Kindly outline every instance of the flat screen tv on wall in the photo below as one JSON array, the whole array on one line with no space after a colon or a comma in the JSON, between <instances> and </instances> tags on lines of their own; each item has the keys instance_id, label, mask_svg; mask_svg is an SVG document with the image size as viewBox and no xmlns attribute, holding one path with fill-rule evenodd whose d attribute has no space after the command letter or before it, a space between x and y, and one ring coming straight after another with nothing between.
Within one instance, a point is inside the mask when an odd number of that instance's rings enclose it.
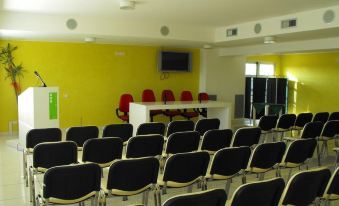
<instances>
[{"instance_id":1,"label":"flat screen tv on wall","mask_svg":"<svg viewBox=\"0 0 339 206\"><path fill-rule=\"evenodd\" d=\"M161 72L190 72L192 69L192 60L191 53L189 52L183 52L165 51L161 51L160 53L159 51L158 66L158 70Z\"/></svg>"}]
</instances>

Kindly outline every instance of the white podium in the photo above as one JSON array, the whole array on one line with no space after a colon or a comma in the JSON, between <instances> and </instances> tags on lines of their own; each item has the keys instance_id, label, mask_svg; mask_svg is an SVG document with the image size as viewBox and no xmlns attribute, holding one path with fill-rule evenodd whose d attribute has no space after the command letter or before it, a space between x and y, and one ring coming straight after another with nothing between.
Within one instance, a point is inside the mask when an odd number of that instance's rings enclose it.
<instances>
[{"instance_id":1,"label":"white podium","mask_svg":"<svg viewBox=\"0 0 339 206\"><path fill-rule=\"evenodd\" d=\"M59 87L30 87L20 94L18 98L18 113L19 135L19 142L22 147L26 147L26 135L29 130L37 128L59 128Z\"/></svg>"},{"instance_id":2,"label":"white podium","mask_svg":"<svg viewBox=\"0 0 339 206\"><path fill-rule=\"evenodd\" d=\"M187 102L181 101L176 101L172 102L168 102L165 104L162 102L140 102L130 103L129 121L133 126L134 130L133 133L135 136L136 130L141 123L150 122L150 110L156 110L161 109L159 110L172 109L180 109L203 108L207 108L208 110L207 114L208 118L218 118L220 121L220 129L227 129L231 128L231 103L218 101L201 101L203 102L195 101L191 101Z\"/></svg>"}]
</instances>

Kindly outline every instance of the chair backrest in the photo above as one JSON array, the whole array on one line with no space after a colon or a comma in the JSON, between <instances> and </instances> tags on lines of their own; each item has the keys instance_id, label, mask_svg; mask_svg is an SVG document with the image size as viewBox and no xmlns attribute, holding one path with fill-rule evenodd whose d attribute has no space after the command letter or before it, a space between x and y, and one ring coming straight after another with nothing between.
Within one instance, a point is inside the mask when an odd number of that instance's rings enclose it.
<instances>
[{"instance_id":1,"label":"chair backrest","mask_svg":"<svg viewBox=\"0 0 339 206\"><path fill-rule=\"evenodd\" d=\"M327 112L319 112L314 115L312 120L313 122L318 121L322 122L324 124L328 121L329 115L329 113Z\"/></svg>"},{"instance_id":2,"label":"chair backrest","mask_svg":"<svg viewBox=\"0 0 339 206\"><path fill-rule=\"evenodd\" d=\"M114 124L106 125L103 130L103 137L118 137L122 139L124 143L125 142L128 141L129 138L132 137L133 133L133 125L128 123L123 123L125 124Z\"/></svg>"},{"instance_id":3,"label":"chair backrest","mask_svg":"<svg viewBox=\"0 0 339 206\"><path fill-rule=\"evenodd\" d=\"M277 123L276 128L285 129L290 129L294 124L296 119L296 115L294 114L284 114L282 115L281 115L278 119Z\"/></svg>"},{"instance_id":4,"label":"chair backrest","mask_svg":"<svg viewBox=\"0 0 339 206\"><path fill-rule=\"evenodd\" d=\"M26 148L33 148L38 144L44 142L54 142L61 141L62 135L62 133L60 129L58 128L44 128L40 129L33 129L29 131L26 135Z\"/></svg>"},{"instance_id":5,"label":"chair backrest","mask_svg":"<svg viewBox=\"0 0 339 206\"><path fill-rule=\"evenodd\" d=\"M226 148L218 150L214 155L212 161L210 170L210 174L213 175L232 176L236 174L240 171L244 169L246 169L251 153L251 149L248 147L234 147L230 148Z\"/></svg>"},{"instance_id":6,"label":"chair backrest","mask_svg":"<svg viewBox=\"0 0 339 206\"><path fill-rule=\"evenodd\" d=\"M83 164L63 166L59 166L48 169L44 176L43 185L43 196L45 199L50 198L57 198L61 200L76 200L89 194L95 192L100 192L101 170L99 166L93 163L88 164Z\"/></svg>"},{"instance_id":7,"label":"chair backrest","mask_svg":"<svg viewBox=\"0 0 339 206\"><path fill-rule=\"evenodd\" d=\"M302 127L301 128L305 126L305 124L311 122L313 117L313 114L311 113L299 113L297 116L295 121L294 126L298 127Z\"/></svg>"},{"instance_id":8,"label":"chair backrest","mask_svg":"<svg viewBox=\"0 0 339 206\"><path fill-rule=\"evenodd\" d=\"M184 132L178 132L174 133L169 136L166 144L165 153L168 154L173 154L187 152L197 151L199 146L200 136L198 132L192 131L188 131Z\"/></svg>"},{"instance_id":9,"label":"chair backrest","mask_svg":"<svg viewBox=\"0 0 339 206\"><path fill-rule=\"evenodd\" d=\"M269 180L251 183L244 184L237 188L232 197L230 206L247 206L251 205L270 206L277 206L280 198L285 186L285 181L281 178L275 178Z\"/></svg>"},{"instance_id":10,"label":"chair backrest","mask_svg":"<svg viewBox=\"0 0 339 206\"><path fill-rule=\"evenodd\" d=\"M287 184L280 200L279 205L308 205L312 203L316 198L321 196L324 191L331 174L329 169L325 168L318 168L313 170L303 171L298 173L291 177L291 178Z\"/></svg>"},{"instance_id":11,"label":"chair backrest","mask_svg":"<svg viewBox=\"0 0 339 206\"><path fill-rule=\"evenodd\" d=\"M327 185L323 196L327 199L331 200L334 199L338 199L339 193L339 166L333 173Z\"/></svg>"},{"instance_id":12,"label":"chair backrest","mask_svg":"<svg viewBox=\"0 0 339 206\"><path fill-rule=\"evenodd\" d=\"M331 120L339 120L339 112L332 112L330 115L328 120L330 121Z\"/></svg>"},{"instance_id":13,"label":"chair backrest","mask_svg":"<svg viewBox=\"0 0 339 206\"><path fill-rule=\"evenodd\" d=\"M161 122L146 122L148 123L143 123L138 126L136 133L136 135L140 135L155 134L164 135L165 128L165 124Z\"/></svg>"},{"instance_id":14,"label":"chair backrest","mask_svg":"<svg viewBox=\"0 0 339 206\"><path fill-rule=\"evenodd\" d=\"M194 129L195 124L194 123L192 120L176 120L169 123L167 128L166 135L167 137L176 132L193 131Z\"/></svg>"},{"instance_id":15,"label":"chair backrest","mask_svg":"<svg viewBox=\"0 0 339 206\"><path fill-rule=\"evenodd\" d=\"M312 158L315 149L317 144L317 140L315 139L299 139L292 142L291 143L287 148L284 156L282 160L282 163L287 163L300 164L305 162L308 158Z\"/></svg>"},{"instance_id":16,"label":"chair backrest","mask_svg":"<svg viewBox=\"0 0 339 206\"><path fill-rule=\"evenodd\" d=\"M193 101L193 97L191 91L182 91L180 99L182 101Z\"/></svg>"},{"instance_id":17,"label":"chair backrest","mask_svg":"<svg viewBox=\"0 0 339 206\"><path fill-rule=\"evenodd\" d=\"M98 138L99 134L99 130L98 127L94 126L83 126L81 127L70 127L66 132L66 140L69 141L74 141L77 145L79 147L83 147L84 142L88 140L89 139Z\"/></svg>"},{"instance_id":18,"label":"chair backrest","mask_svg":"<svg viewBox=\"0 0 339 206\"><path fill-rule=\"evenodd\" d=\"M207 93L203 92L202 92L198 94L198 100L201 101L205 101L209 100L209 97Z\"/></svg>"},{"instance_id":19,"label":"chair backrest","mask_svg":"<svg viewBox=\"0 0 339 206\"><path fill-rule=\"evenodd\" d=\"M323 122L322 124L319 120L318 122L312 122L306 123L304 127L300 136L300 138L305 139L311 138L313 139L320 136L321 133L323 128Z\"/></svg>"},{"instance_id":20,"label":"chair backrest","mask_svg":"<svg viewBox=\"0 0 339 206\"><path fill-rule=\"evenodd\" d=\"M122 157L123 143L121 138L117 137L108 137L106 138L101 138L91 139L87 140L84 144L82 157L82 161L85 162L91 162L96 163L102 166L109 166L110 163L116 159L121 159Z\"/></svg>"},{"instance_id":21,"label":"chair backrest","mask_svg":"<svg viewBox=\"0 0 339 206\"><path fill-rule=\"evenodd\" d=\"M333 120L326 122L321 133L321 136L326 137L333 137L339 134L339 120Z\"/></svg>"},{"instance_id":22,"label":"chair backrest","mask_svg":"<svg viewBox=\"0 0 339 206\"><path fill-rule=\"evenodd\" d=\"M284 154L286 146L284 142L276 142L272 143L266 143L258 145L257 145L253 151L249 161L248 168L257 168L261 169L266 170L271 168L278 163L280 163Z\"/></svg>"},{"instance_id":23,"label":"chair backrest","mask_svg":"<svg viewBox=\"0 0 339 206\"><path fill-rule=\"evenodd\" d=\"M212 206L225 206L226 200L227 200L227 196L226 192L222 189L212 189L206 191L187 194L175 196L165 201L166 202L162 205L165 206L207 206L205 205Z\"/></svg>"},{"instance_id":24,"label":"chair backrest","mask_svg":"<svg viewBox=\"0 0 339 206\"><path fill-rule=\"evenodd\" d=\"M152 157L161 155L163 150L164 139L162 135L154 134L150 134L152 135L141 135L130 138L127 144L126 154L126 158L131 158L148 157L152 156Z\"/></svg>"},{"instance_id":25,"label":"chair backrest","mask_svg":"<svg viewBox=\"0 0 339 206\"><path fill-rule=\"evenodd\" d=\"M220 129L216 129L214 130L210 130L208 131L204 134L201 146L201 150L210 151L216 151L223 148L228 147L230 146L232 139L233 133L231 129L226 129L218 130Z\"/></svg>"},{"instance_id":26,"label":"chair backrest","mask_svg":"<svg viewBox=\"0 0 339 206\"><path fill-rule=\"evenodd\" d=\"M181 153L170 156L166 161L164 169L163 180L164 182L171 181L175 182L186 183L191 182L201 177L206 175L208 165L210 157L207 152L201 151L202 152Z\"/></svg>"},{"instance_id":27,"label":"chair backrest","mask_svg":"<svg viewBox=\"0 0 339 206\"><path fill-rule=\"evenodd\" d=\"M163 90L162 93L162 98L161 98L163 102L174 101L175 101L175 98L173 93L172 90Z\"/></svg>"},{"instance_id":28,"label":"chair backrest","mask_svg":"<svg viewBox=\"0 0 339 206\"><path fill-rule=\"evenodd\" d=\"M142 102L155 102L156 100L153 90L149 89L145 89L142 94Z\"/></svg>"},{"instance_id":29,"label":"chair backrest","mask_svg":"<svg viewBox=\"0 0 339 206\"><path fill-rule=\"evenodd\" d=\"M261 133L261 129L258 127L243 127L245 128L240 128L236 131L232 140L232 141L231 147L248 146L250 147L256 144L258 144L260 137Z\"/></svg>"},{"instance_id":30,"label":"chair backrest","mask_svg":"<svg viewBox=\"0 0 339 206\"><path fill-rule=\"evenodd\" d=\"M115 162L110 166L108 176L107 182L106 189L110 190L115 189L123 191L136 191L146 187L153 184L156 184L158 175L159 167L159 162L157 158L151 157L144 157L146 158L127 159L123 160L119 160Z\"/></svg>"},{"instance_id":31,"label":"chair backrest","mask_svg":"<svg viewBox=\"0 0 339 206\"><path fill-rule=\"evenodd\" d=\"M205 119L201 119L197 121L195 126L194 130L200 133L200 136L203 136L206 131L214 129L219 129L220 124L220 120L216 118L207 118Z\"/></svg>"},{"instance_id":32,"label":"chair backrest","mask_svg":"<svg viewBox=\"0 0 339 206\"><path fill-rule=\"evenodd\" d=\"M131 94L125 94L121 95L119 103L119 109L121 112L128 113L129 111L129 104L130 102L134 102L133 98Z\"/></svg>"},{"instance_id":33,"label":"chair backrest","mask_svg":"<svg viewBox=\"0 0 339 206\"><path fill-rule=\"evenodd\" d=\"M47 169L56 166L72 164L76 164L77 162L77 147L75 143L73 142L44 142L46 143L41 143L37 145L34 147L33 156L33 167L36 168Z\"/></svg>"},{"instance_id":34,"label":"chair backrest","mask_svg":"<svg viewBox=\"0 0 339 206\"><path fill-rule=\"evenodd\" d=\"M263 131L269 131L273 129L274 128L275 128L278 118L277 116L273 115L264 115L266 116L262 116L259 121L258 127Z\"/></svg>"}]
</instances>

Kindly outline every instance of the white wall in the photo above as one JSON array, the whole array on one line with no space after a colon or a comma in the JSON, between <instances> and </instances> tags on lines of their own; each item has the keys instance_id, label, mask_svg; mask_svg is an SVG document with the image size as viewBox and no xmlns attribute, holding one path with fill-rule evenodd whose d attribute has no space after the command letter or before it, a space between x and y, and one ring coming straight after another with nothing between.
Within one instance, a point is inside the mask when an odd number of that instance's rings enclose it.
<instances>
[{"instance_id":1,"label":"white wall","mask_svg":"<svg viewBox=\"0 0 339 206\"><path fill-rule=\"evenodd\" d=\"M201 62L200 91L205 91L210 94L216 94L219 101L220 100L230 102L233 104L232 113L232 119L234 115L234 103L236 94L244 94L245 88L245 68L246 56L236 56L230 57L220 56L219 49L205 49L201 51Z\"/></svg>"}]
</instances>

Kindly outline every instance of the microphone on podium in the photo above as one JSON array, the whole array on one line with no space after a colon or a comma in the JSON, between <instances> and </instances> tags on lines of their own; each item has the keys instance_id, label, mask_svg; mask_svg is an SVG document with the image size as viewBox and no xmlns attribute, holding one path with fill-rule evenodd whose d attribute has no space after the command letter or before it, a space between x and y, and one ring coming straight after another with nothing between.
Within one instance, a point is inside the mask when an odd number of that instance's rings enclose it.
<instances>
[{"instance_id":1,"label":"microphone on podium","mask_svg":"<svg viewBox=\"0 0 339 206\"><path fill-rule=\"evenodd\" d=\"M42 84L42 87L47 87L46 83L44 81L37 71L34 71L35 76L39 79Z\"/></svg>"}]
</instances>

